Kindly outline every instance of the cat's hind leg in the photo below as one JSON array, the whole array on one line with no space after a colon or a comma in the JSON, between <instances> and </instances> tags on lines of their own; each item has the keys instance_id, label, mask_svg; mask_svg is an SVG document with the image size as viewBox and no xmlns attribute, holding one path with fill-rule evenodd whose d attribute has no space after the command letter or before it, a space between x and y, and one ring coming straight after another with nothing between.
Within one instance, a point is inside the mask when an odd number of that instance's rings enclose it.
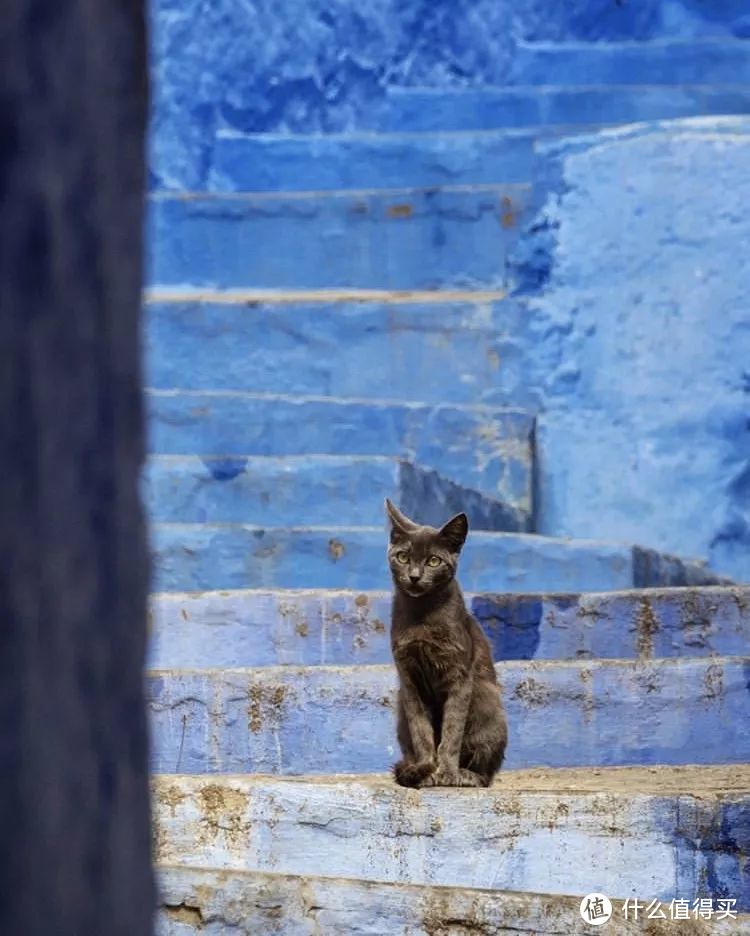
<instances>
[{"instance_id":1,"label":"cat's hind leg","mask_svg":"<svg viewBox=\"0 0 750 936\"><path fill-rule=\"evenodd\" d=\"M468 783L465 785L489 786L495 774L501 767L504 757L507 744L507 725L497 685L488 681L484 681L475 685L463 740L460 759L461 774L470 773L478 779L479 783Z\"/></svg>"}]
</instances>

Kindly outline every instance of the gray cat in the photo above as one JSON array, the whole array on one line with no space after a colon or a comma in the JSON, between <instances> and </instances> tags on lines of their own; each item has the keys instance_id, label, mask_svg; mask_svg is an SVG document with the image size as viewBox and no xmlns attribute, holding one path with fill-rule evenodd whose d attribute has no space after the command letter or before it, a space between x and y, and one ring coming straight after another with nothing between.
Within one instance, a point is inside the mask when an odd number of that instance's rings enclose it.
<instances>
[{"instance_id":1,"label":"gray cat","mask_svg":"<svg viewBox=\"0 0 750 936\"><path fill-rule=\"evenodd\" d=\"M405 517L389 500L385 502L391 525L388 560L395 587L392 609L391 647L399 678L397 735L403 758L392 767L396 782L407 787L446 786L487 787L502 763L507 742L507 726L488 640L467 609L455 576L459 556L468 532L468 519L462 512L447 522L441 529L420 525Z\"/></svg>"}]
</instances>

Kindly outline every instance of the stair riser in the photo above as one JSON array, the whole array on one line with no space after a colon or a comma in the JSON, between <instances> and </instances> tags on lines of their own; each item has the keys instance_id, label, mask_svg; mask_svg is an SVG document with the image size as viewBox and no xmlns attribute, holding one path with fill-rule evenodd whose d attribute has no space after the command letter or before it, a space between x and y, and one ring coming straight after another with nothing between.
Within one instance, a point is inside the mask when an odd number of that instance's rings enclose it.
<instances>
[{"instance_id":1,"label":"stair riser","mask_svg":"<svg viewBox=\"0 0 750 936\"><path fill-rule=\"evenodd\" d=\"M308 876L303 878L257 872L223 872L189 868L170 867L157 869L161 905L157 918L157 936L183 936L195 932L210 936L224 936L228 931L239 936L257 936L270 933L299 936L354 933L358 936L434 936L446 933L512 934L525 936L569 936L580 931L580 898L461 889L444 889ZM693 922L691 936L723 936L738 932L735 921ZM621 901L614 901L620 936L642 933L641 922L624 922Z\"/></svg>"},{"instance_id":2,"label":"stair riser","mask_svg":"<svg viewBox=\"0 0 750 936\"><path fill-rule=\"evenodd\" d=\"M576 89L548 87L523 89L481 89L465 91L394 89L388 97L370 128L386 131L460 131L567 124L590 125L635 123L698 116L742 114L750 112L750 89L742 88L681 87L621 88L607 87Z\"/></svg>"},{"instance_id":3,"label":"stair riser","mask_svg":"<svg viewBox=\"0 0 750 936\"><path fill-rule=\"evenodd\" d=\"M526 405L535 401L534 386L525 344L528 322L526 310L512 301L436 302L431 304L375 303L293 303L269 304L151 303L145 312L147 385L157 389L247 390L252 392L421 401L428 403L486 403L496 405Z\"/></svg>"},{"instance_id":4,"label":"stair riser","mask_svg":"<svg viewBox=\"0 0 750 936\"><path fill-rule=\"evenodd\" d=\"M517 186L483 190L427 191L406 190L402 193L357 193L256 198L225 198L166 196L153 199L150 206L149 237L152 262L148 281L154 285L297 289L331 287L350 287L388 289L436 289L442 286L505 286L505 254L516 240L529 188Z\"/></svg>"},{"instance_id":5,"label":"stair riser","mask_svg":"<svg viewBox=\"0 0 750 936\"><path fill-rule=\"evenodd\" d=\"M377 793L358 783L291 784L264 777L262 784L244 783L240 778L199 791L188 778L160 778L155 795L157 861L219 868L272 870L289 874L315 874L385 881L553 893L601 893L650 899L691 899L707 891L736 897L740 909L750 907L750 884L741 874L742 854L747 847L747 819L750 797L729 793L725 799L643 794L521 792L508 797L499 785L494 791L408 791L380 788Z\"/></svg>"},{"instance_id":6,"label":"stair riser","mask_svg":"<svg viewBox=\"0 0 750 936\"><path fill-rule=\"evenodd\" d=\"M220 671L160 671L149 676L147 687L151 717L153 769L160 773L369 773L387 770L397 757L394 723L395 675L390 666ZM638 663L589 661L585 664L508 662L498 666L510 728L506 767L713 763L739 763L750 760L750 724L747 718L749 661L739 657Z\"/></svg>"},{"instance_id":7,"label":"stair riser","mask_svg":"<svg viewBox=\"0 0 750 936\"><path fill-rule=\"evenodd\" d=\"M311 136L219 135L214 146L208 187L213 191L278 192L282 191L361 190L410 187L421 188L451 185L496 185L529 182L531 178L536 132L466 136L393 135L387 136Z\"/></svg>"},{"instance_id":8,"label":"stair riser","mask_svg":"<svg viewBox=\"0 0 750 936\"><path fill-rule=\"evenodd\" d=\"M244 667L275 665L375 664L391 662L389 630L391 597L389 593L346 593L242 592L229 595L211 594L156 596L151 605L150 667ZM581 596L473 596L470 606L490 639L496 660L530 659L647 658L744 654L750 644L750 595L744 590L677 590L630 595L624 593Z\"/></svg>"},{"instance_id":9,"label":"stair riser","mask_svg":"<svg viewBox=\"0 0 750 936\"><path fill-rule=\"evenodd\" d=\"M155 591L203 591L211 589L278 588L387 589L391 584L386 562L386 524L381 528L335 528L297 529L201 524L156 524L151 528ZM474 531L462 552L458 579L467 591L524 592L559 592L604 591L648 586L709 584L716 580L699 565L671 560L642 564L643 551L620 544L561 540L517 534L494 534Z\"/></svg>"},{"instance_id":10,"label":"stair riser","mask_svg":"<svg viewBox=\"0 0 750 936\"><path fill-rule=\"evenodd\" d=\"M427 523L440 524L462 510L466 512L472 528L505 531L528 531L528 514L461 488L433 473L396 460L340 458L322 459L309 458L271 459L239 457L207 458L185 456L177 458L151 458L146 467L143 487L146 506L153 521L246 523L257 525L375 525L384 523L384 499L389 496L408 515Z\"/></svg>"},{"instance_id":11,"label":"stair riser","mask_svg":"<svg viewBox=\"0 0 750 936\"><path fill-rule=\"evenodd\" d=\"M150 449L154 454L220 455L292 455L315 454L399 456L440 472L458 484L528 509L531 497L533 416L523 412L486 409L460 409L449 406L411 406L387 403L315 400L192 393L151 392L147 395L150 423Z\"/></svg>"}]
</instances>

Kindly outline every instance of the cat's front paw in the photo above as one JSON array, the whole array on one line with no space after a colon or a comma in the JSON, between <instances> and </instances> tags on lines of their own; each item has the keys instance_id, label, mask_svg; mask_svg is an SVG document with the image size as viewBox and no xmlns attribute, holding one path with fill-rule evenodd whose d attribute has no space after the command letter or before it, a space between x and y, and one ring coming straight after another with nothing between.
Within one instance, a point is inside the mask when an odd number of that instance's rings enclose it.
<instances>
[{"instance_id":1,"label":"cat's front paw","mask_svg":"<svg viewBox=\"0 0 750 936\"><path fill-rule=\"evenodd\" d=\"M410 762L403 760L396 763L393 767L393 772L394 778L399 785L410 787L418 787L424 785L431 785L427 782L435 770L435 765L434 761L427 760L418 762Z\"/></svg>"},{"instance_id":2,"label":"cat's front paw","mask_svg":"<svg viewBox=\"0 0 750 936\"><path fill-rule=\"evenodd\" d=\"M440 765L423 783L424 786L434 786L451 787L463 785L459 769L450 766Z\"/></svg>"}]
</instances>

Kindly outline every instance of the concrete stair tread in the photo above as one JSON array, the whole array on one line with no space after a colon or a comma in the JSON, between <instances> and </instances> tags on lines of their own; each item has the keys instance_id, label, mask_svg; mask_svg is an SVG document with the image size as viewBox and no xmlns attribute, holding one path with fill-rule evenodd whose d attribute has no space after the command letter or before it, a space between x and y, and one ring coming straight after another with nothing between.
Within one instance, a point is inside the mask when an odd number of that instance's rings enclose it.
<instances>
[{"instance_id":1,"label":"concrete stair tread","mask_svg":"<svg viewBox=\"0 0 750 936\"><path fill-rule=\"evenodd\" d=\"M233 523L156 523L152 527L157 591L194 591L253 587L350 588L387 587L390 581L384 557L386 525L379 526L316 526L273 528ZM679 559L617 542L563 539L532 534L473 531L464 549L458 576L467 591L501 591L508 592L605 590L645 586L714 584L719 581L703 564Z\"/></svg>"},{"instance_id":2,"label":"concrete stair tread","mask_svg":"<svg viewBox=\"0 0 750 936\"><path fill-rule=\"evenodd\" d=\"M401 290L340 288L295 289L278 289L175 287L154 286L143 290L144 300L150 303L182 303L197 302L211 304L230 304L251 305L255 304L344 303L374 302L387 304L464 303L499 301L508 297L505 290L465 289Z\"/></svg>"},{"instance_id":3,"label":"concrete stair tread","mask_svg":"<svg viewBox=\"0 0 750 936\"><path fill-rule=\"evenodd\" d=\"M163 864L157 867L160 897L157 925L158 936L188 932L191 926L209 936L230 931L249 936L278 931L306 936L317 936L321 933L355 933L364 936L440 936L450 933L525 934L529 936L576 936L590 930L580 919L580 897L470 888L376 882L343 877L332 878L316 875L293 875L236 869L231 871ZM743 915L736 920L694 922L690 929L693 936L735 934L739 925L750 927L750 917ZM624 936L643 933L642 921L627 921L618 918L618 932ZM662 929L658 922L651 925L650 936L669 936L668 921Z\"/></svg>"},{"instance_id":4,"label":"concrete stair tread","mask_svg":"<svg viewBox=\"0 0 750 936\"><path fill-rule=\"evenodd\" d=\"M748 910L750 894L737 845L747 840L746 815L750 800L750 767L724 766L587 771L503 772L489 790L404 790L385 777L280 778L264 776L161 776L154 779L155 856L158 863L350 878L417 885L441 885L543 893L583 894L596 891L622 898L692 899L708 891L737 898L737 910Z\"/></svg>"},{"instance_id":5,"label":"concrete stair tread","mask_svg":"<svg viewBox=\"0 0 750 936\"><path fill-rule=\"evenodd\" d=\"M706 586L676 589L633 589L628 591L554 595L468 594L467 601L492 643L495 660L526 659L553 659L640 658L743 654L750 645L750 587ZM152 667L248 666L388 663L391 659L389 632L391 591L258 589L227 592L163 593L152 596L149 661Z\"/></svg>"},{"instance_id":6,"label":"concrete stair tread","mask_svg":"<svg viewBox=\"0 0 750 936\"><path fill-rule=\"evenodd\" d=\"M465 512L473 529L522 532L530 529L530 511L459 485L440 474L394 456L309 455L297 456L207 455L203 456L153 455L148 457L143 474L144 499L152 522L240 522L252 524L324 524L346 518L351 524L372 524L384 519L384 499L389 496L407 514L438 527L457 512Z\"/></svg>"},{"instance_id":7,"label":"concrete stair tread","mask_svg":"<svg viewBox=\"0 0 750 936\"><path fill-rule=\"evenodd\" d=\"M149 212L150 266L146 281L161 286L200 286L288 288L346 287L408 289L431 289L443 286L500 288L506 286L506 258L517 237L531 192L527 184L353 192L223 194L168 192L151 195Z\"/></svg>"},{"instance_id":8,"label":"concrete stair tread","mask_svg":"<svg viewBox=\"0 0 750 936\"><path fill-rule=\"evenodd\" d=\"M384 771L397 759L394 717L397 678L391 664L236 668L165 669L148 672L146 682L152 729L152 765L157 772L228 773L247 770L288 774ZM511 729L506 763L509 768L536 766L609 766L733 762L750 761L750 722L747 717L748 656L645 660L583 660L507 661L495 664Z\"/></svg>"}]
</instances>

